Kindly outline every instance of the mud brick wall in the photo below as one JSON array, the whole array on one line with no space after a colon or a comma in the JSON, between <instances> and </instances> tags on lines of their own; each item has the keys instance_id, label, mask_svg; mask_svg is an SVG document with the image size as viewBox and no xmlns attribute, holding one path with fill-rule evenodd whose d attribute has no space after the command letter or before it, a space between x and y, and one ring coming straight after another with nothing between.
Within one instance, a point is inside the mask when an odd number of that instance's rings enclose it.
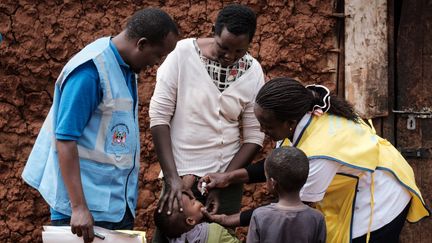
<instances>
[{"instance_id":1,"label":"mud brick wall","mask_svg":"<svg viewBox=\"0 0 432 243\"><path fill-rule=\"evenodd\" d=\"M184 37L203 37L212 35L211 28L218 11L225 5L233 1L158 0L144 1L135 0L127 1L104 0L92 1L64 1L2 0L0 4L0 33L4 36L0 46L0 242L41 242L41 226L49 223L49 209L38 193L23 182L20 176L35 139L52 102L53 85L62 67L73 54L92 41L101 36L114 35L122 30L126 18L137 10L149 6L163 7L176 21ZM297 78L307 83L324 83L334 88L335 84L334 77L325 72L332 54L327 51L334 48L335 30L335 21L328 16L333 10L333 0L317 1L244 0L239 2L249 5L257 14L258 18L257 32L250 51L261 63L268 78L285 75ZM136 229L148 231L150 237L153 232L152 213L155 207L161 186L157 178L160 168L155 155L149 130L148 105L154 88L155 68L142 73L139 82L141 145L141 158L140 187L136 222ZM245 186L243 205L247 208L262 204L270 198L263 184ZM245 228L237 230L239 237L244 238ZM271 148L271 143L267 141L263 154Z\"/></svg>"}]
</instances>

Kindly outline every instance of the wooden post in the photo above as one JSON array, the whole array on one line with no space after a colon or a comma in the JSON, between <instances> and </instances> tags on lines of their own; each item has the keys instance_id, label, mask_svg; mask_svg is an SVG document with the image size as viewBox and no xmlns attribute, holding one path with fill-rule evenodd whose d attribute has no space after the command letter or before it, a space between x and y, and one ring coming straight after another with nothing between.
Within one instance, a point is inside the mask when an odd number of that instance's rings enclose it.
<instances>
[{"instance_id":1,"label":"wooden post","mask_svg":"<svg viewBox=\"0 0 432 243\"><path fill-rule=\"evenodd\" d=\"M395 2L396 1L392 0L387 1L388 17L387 21L388 37L388 99L389 113L387 117L381 118L383 126L382 129L382 136L392 143L394 145L396 145L395 134L395 116L392 110L395 105L395 79L396 81L395 72L395 60L396 56L395 49L395 16L396 12L395 7Z\"/></svg>"},{"instance_id":2,"label":"wooden post","mask_svg":"<svg viewBox=\"0 0 432 243\"><path fill-rule=\"evenodd\" d=\"M387 15L387 4L386 0L367 1L357 0L345 0L345 7L345 98L352 103L361 117L366 118L382 117L388 115L388 66Z\"/></svg>"}]
</instances>

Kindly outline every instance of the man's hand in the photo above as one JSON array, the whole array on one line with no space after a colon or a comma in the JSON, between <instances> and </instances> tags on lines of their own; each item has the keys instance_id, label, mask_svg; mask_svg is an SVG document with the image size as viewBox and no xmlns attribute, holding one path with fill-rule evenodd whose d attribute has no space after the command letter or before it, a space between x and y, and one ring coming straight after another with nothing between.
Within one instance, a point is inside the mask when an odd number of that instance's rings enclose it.
<instances>
[{"instance_id":1,"label":"man's hand","mask_svg":"<svg viewBox=\"0 0 432 243\"><path fill-rule=\"evenodd\" d=\"M93 241L94 237L94 228L93 230L94 221L92 216L90 212L86 206L77 206L79 207L72 208L72 212L70 224L72 233L75 234L80 237L83 237L85 243L88 243Z\"/></svg>"},{"instance_id":2,"label":"man's hand","mask_svg":"<svg viewBox=\"0 0 432 243\"><path fill-rule=\"evenodd\" d=\"M219 190L215 189L212 190L208 192L206 203L206 209L210 214L214 214L217 213L218 210L220 205L219 196Z\"/></svg>"},{"instance_id":3,"label":"man's hand","mask_svg":"<svg viewBox=\"0 0 432 243\"><path fill-rule=\"evenodd\" d=\"M182 195L182 191L184 190L183 180L179 177L177 176L176 178L172 178L170 179L166 178L164 185L163 195L160 200L159 203L158 208L158 212L161 213L166 204L168 208L167 213L169 216L173 211L174 210L178 210L183 211Z\"/></svg>"},{"instance_id":4,"label":"man's hand","mask_svg":"<svg viewBox=\"0 0 432 243\"><path fill-rule=\"evenodd\" d=\"M211 222L214 222L226 227L235 227L240 226L240 213L235 214L231 215L219 214L210 214L207 210L203 209L202 212L206 219Z\"/></svg>"}]
</instances>

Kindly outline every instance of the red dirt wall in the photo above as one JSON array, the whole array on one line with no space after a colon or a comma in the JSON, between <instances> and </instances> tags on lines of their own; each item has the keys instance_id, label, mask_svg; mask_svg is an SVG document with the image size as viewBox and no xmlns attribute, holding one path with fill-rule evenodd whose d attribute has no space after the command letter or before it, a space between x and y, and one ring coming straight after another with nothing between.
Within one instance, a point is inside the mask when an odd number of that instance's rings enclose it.
<instances>
[{"instance_id":1,"label":"red dirt wall","mask_svg":"<svg viewBox=\"0 0 432 243\"><path fill-rule=\"evenodd\" d=\"M3 41L0 45L0 216L0 242L41 242L41 226L49 223L49 209L38 193L23 182L20 176L24 165L40 128L51 104L54 83L62 67L72 55L93 40L102 36L113 35L121 31L125 23L125 19L139 9L149 6L158 6L167 11L177 22L184 37L211 36L211 26L219 10L231 1L188 1L184 0L120 1L109 0L87 1L51 1L11 0L5 0L0 3L0 32L3 36ZM323 72L327 67L329 56L328 50L334 48L335 22L328 16L333 10L333 0L318 1L241 0L256 11L258 18L257 32L250 51L261 63L268 77L285 76L296 77L308 83L325 83L334 89L336 83L330 74ZM157 178L160 168L156 159L149 130L148 105L154 86L155 68L141 74L139 89L140 94L141 162L140 187L136 222L136 229L148 231L149 236L153 231L152 214L161 188ZM243 203L244 207L252 207L260 204L269 198L263 185L246 186ZM243 238L245 229L239 229L238 235ZM267 142L267 152L271 145Z\"/></svg>"}]
</instances>

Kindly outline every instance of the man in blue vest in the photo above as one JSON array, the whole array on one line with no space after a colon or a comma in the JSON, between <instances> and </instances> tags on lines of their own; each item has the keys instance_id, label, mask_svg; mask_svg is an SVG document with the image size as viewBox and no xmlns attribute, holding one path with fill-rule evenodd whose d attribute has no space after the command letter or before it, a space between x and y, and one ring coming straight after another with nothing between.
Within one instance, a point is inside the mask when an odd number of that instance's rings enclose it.
<instances>
[{"instance_id":1,"label":"man in blue vest","mask_svg":"<svg viewBox=\"0 0 432 243\"><path fill-rule=\"evenodd\" d=\"M116 36L101 38L88 45L67 62L56 81L53 104L39 134L21 177L30 185L38 190L50 206L52 225L71 225L72 233L84 238L84 242L91 242L94 237L93 225L111 229L133 229L137 195L139 164L139 136L137 90L136 75L145 68L156 64L175 48L178 36L178 30L170 15L159 9L149 8L137 12L129 19L125 29Z\"/></svg>"}]
</instances>

